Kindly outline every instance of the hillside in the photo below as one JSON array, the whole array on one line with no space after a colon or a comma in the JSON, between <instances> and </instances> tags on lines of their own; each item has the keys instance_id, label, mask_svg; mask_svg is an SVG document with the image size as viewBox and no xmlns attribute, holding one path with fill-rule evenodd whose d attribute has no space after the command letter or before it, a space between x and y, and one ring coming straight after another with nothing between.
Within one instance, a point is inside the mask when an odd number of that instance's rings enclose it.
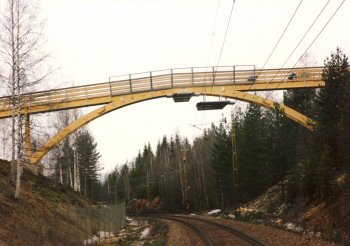
<instances>
[{"instance_id":1,"label":"hillside","mask_svg":"<svg viewBox=\"0 0 350 246\"><path fill-rule=\"evenodd\" d=\"M0 160L0 222L0 245L32 245L47 244L48 240L53 240L58 244L62 243L62 246L66 244L65 238L69 235L71 227L73 228L71 220L75 219L74 213L78 208L87 207L91 207L92 203L71 189L55 183L42 175L35 176L30 172L25 169L22 178L21 197L18 201L14 199L14 185L10 185L8 181L9 177L10 166L7 161ZM76 232L80 233L77 228Z\"/></svg>"},{"instance_id":2,"label":"hillside","mask_svg":"<svg viewBox=\"0 0 350 246\"><path fill-rule=\"evenodd\" d=\"M329 240L346 245L350 245L350 209L349 205L350 201L350 191L342 191L337 198L330 202L320 201L322 200L306 201L301 199L292 204L281 204L281 190L279 186L273 186L268 191L252 202L246 205L244 214L247 218L254 219L262 219L266 222L274 224L296 232L308 234L318 235L327 240Z\"/></svg>"}]
</instances>

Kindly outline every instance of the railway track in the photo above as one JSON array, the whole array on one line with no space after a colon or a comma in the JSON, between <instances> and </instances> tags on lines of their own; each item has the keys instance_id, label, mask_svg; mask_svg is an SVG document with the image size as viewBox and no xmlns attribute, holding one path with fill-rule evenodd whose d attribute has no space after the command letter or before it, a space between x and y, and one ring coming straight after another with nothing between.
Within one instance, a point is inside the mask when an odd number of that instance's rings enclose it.
<instances>
[{"instance_id":1,"label":"railway track","mask_svg":"<svg viewBox=\"0 0 350 246\"><path fill-rule=\"evenodd\" d=\"M205 245L227 245L252 246L250 245L259 246L267 246L267 244L236 228L231 227L208 220L196 217L191 216L173 215L148 215L144 217L160 218L175 221L184 225L191 228L202 240Z\"/></svg>"}]
</instances>

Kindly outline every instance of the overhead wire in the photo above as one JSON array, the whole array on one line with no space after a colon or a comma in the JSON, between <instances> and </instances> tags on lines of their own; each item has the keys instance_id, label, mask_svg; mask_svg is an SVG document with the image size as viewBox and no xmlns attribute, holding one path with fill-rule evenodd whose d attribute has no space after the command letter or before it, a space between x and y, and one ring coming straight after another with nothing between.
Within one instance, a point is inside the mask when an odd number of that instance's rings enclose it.
<instances>
[{"instance_id":1,"label":"overhead wire","mask_svg":"<svg viewBox=\"0 0 350 246\"><path fill-rule=\"evenodd\" d=\"M263 67L262 67L257 75L257 77L259 76L261 72L265 67L268 62L275 51L280 42L284 36L291 23L299 9L303 1L304 0L300 0L299 4L298 4L289 20L282 33L277 41L275 45L268 56L263 65ZM242 101L238 101L238 102L239 103L235 104L235 107L241 106L239 105L243 102Z\"/></svg>"},{"instance_id":2,"label":"overhead wire","mask_svg":"<svg viewBox=\"0 0 350 246\"><path fill-rule=\"evenodd\" d=\"M342 6L346 0L343 0L323 27L304 52L290 70L290 71L297 65L300 60L308 51L315 42L317 39L328 25ZM293 49L292 53L287 59L289 61L290 57L295 51L303 40L307 34L311 29L329 3L331 1L328 1L321 10L311 25L301 39L294 50ZM285 32L285 31L290 24L291 20L293 19L303 0L301 0L293 14L292 17L288 23L287 26L281 36L279 40L270 54L264 65L265 66L267 62L277 46L280 40L283 36ZM214 80L211 87L211 92L214 84ZM233 9L234 8L231 8L231 14ZM236 103L235 106L239 106ZM219 59L220 57L221 59L221 53L220 55ZM222 45L222 49L223 51L223 47ZM225 29L228 30L228 29L229 28ZM231 15L230 18L231 20ZM225 36L226 38L226 33ZM224 46L224 41L223 44Z\"/></svg>"},{"instance_id":3,"label":"overhead wire","mask_svg":"<svg viewBox=\"0 0 350 246\"><path fill-rule=\"evenodd\" d=\"M215 33L216 26L218 15L220 4L220 2L222 1L218 0L216 10L214 22L212 34L211 39L210 45L209 52L207 60L207 67L209 62L209 61L211 57L212 52L213 44ZM205 91L206 89L206 83L207 71L204 75ZM205 101L205 94L203 96Z\"/></svg>"},{"instance_id":4,"label":"overhead wire","mask_svg":"<svg viewBox=\"0 0 350 246\"><path fill-rule=\"evenodd\" d=\"M300 57L298 60L293 66L290 70L290 71L297 65L300 60L308 51L320 35L328 25L333 18L339 10L346 0L343 0L336 10L334 12L330 18L323 27L317 35L313 40L305 51Z\"/></svg>"},{"instance_id":5,"label":"overhead wire","mask_svg":"<svg viewBox=\"0 0 350 246\"><path fill-rule=\"evenodd\" d=\"M231 20L233 12L233 11L235 4L235 0L233 0L229 16L228 23L227 23L224 37L223 42L221 46L220 52L217 64L217 68L219 64L222 56L223 51L227 36ZM215 73L214 71L213 83L212 81L211 89L209 94L211 94L214 84L216 71ZM205 86L203 98L205 99L207 93L206 92L206 86ZM205 115L205 111L202 119L202 123L203 123Z\"/></svg>"},{"instance_id":6,"label":"overhead wire","mask_svg":"<svg viewBox=\"0 0 350 246\"><path fill-rule=\"evenodd\" d=\"M302 58L308 52L311 47L315 42L317 39L328 25L342 6L346 0L343 0L337 8L333 13L329 19L322 28L313 40L309 45L307 48L299 58L295 64L291 67L282 80L284 80L288 74L292 71ZM268 83L269 84L272 80Z\"/></svg>"},{"instance_id":7,"label":"overhead wire","mask_svg":"<svg viewBox=\"0 0 350 246\"><path fill-rule=\"evenodd\" d=\"M214 22L212 32L210 45L209 50L209 54L208 54L206 66L208 66L209 62L211 58L213 45L215 33L217 22L218 14L220 6L221 0L218 0L217 3L215 14ZM205 91L206 89L206 79L207 73L205 73L204 77ZM205 102L205 94L204 92L203 99ZM197 115L196 113L195 122L197 121ZM203 118L202 121L204 120ZM203 117L204 119L204 116Z\"/></svg>"},{"instance_id":8,"label":"overhead wire","mask_svg":"<svg viewBox=\"0 0 350 246\"><path fill-rule=\"evenodd\" d=\"M235 0L233 0L233 1L230 12L229 17L227 24L223 41L218 59L217 65L216 68L216 70L219 65L221 60L221 59L225 44L229 28L231 21L232 16L235 4ZM212 82L211 89L209 94L211 94L214 84L215 78L215 74L217 73L214 73L214 77Z\"/></svg>"},{"instance_id":9,"label":"overhead wire","mask_svg":"<svg viewBox=\"0 0 350 246\"><path fill-rule=\"evenodd\" d=\"M293 13L287 24L278 40L274 47L270 53L263 66L260 70L260 73L257 75L259 76L261 72L265 67L269 60L279 44L284 35L290 24L294 18L299 8L303 1L304 0L301 0L296 8Z\"/></svg>"},{"instance_id":10,"label":"overhead wire","mask_svg":"<svg viewBox=\"0 0 350 246\"><path fill-rule=\"evenodd\" d=\"M298 43L290 54L280 67L280 68L271 80L267 83L266 88L269 84L269 83L273 81L279 73L281 70L289 60L301 43L307 35L316 22L323 12L330 2L330 0L328 0L316 17L312 23L302 37L299 41Z\"/></svg>"},{"instance_id":11,"label":"overhead wire","mask_svg":"<svg viewBox=\"0 0 350 246\"><path fill-rule=\"evenodd\" d=\"M298 43L291 53L282 65L281 67L280 65L281 68L284 67L284 66L288 61L292 55L293 55L295 51L299 46L309 32L316 22L323 12L330 2L330 0L328 0L319 13L310 26L304 34L303 36Z\"/></svg>"}]
</instances>

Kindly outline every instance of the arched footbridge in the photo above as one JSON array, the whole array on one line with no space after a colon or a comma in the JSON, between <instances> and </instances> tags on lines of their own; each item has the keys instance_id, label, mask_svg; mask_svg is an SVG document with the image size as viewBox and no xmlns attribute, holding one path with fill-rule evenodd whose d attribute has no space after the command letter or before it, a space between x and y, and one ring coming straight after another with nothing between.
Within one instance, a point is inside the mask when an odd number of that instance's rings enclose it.
<instances>
[{"instance_id":1,"label":"arched footbridge","mask_svg":"<svg viewBox=\"0 0 350 246\"><path fill-rule=\"evenodd\" d=\"M207 95L235 99L255 103L269 109L275 108L275 101L247 92L255 91L280 90L302 88L315 88L325 86L322 77L323 67L312 67L256 70L253 66L227 66L225 67L207 67L172 69L114 77L111 77L109 82L51 90L34 92L22 95L22 106L20 112L15 112L26 116L26 155L31 163L38 163L45 155L51 149L70 134L86 124L112 111L129 105L147 100L164 97L173 97L184 94ZM99 108L85 115L71 123L54 136L33 154L31 150L29 115L34 114L82 107L95 106L104 105ZM286 116L312 131L314 123L311 119L281 103L280 107L284 109ZM11 118L12 111L11 96L0 97L0 118Z\"/></svg>"}]
</instances>

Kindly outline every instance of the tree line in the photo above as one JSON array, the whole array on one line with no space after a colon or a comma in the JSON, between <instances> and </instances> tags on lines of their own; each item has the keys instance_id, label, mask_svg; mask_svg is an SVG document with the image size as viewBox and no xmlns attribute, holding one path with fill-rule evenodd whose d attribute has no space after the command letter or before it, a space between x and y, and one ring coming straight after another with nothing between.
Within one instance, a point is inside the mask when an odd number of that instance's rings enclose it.
<instances>
[{"instance_id":1,"label":"tree line","mask_svg":"<svg viewBox=\"0 0 350 246\"><path fill-rule=\"evenodd\" d=\"M125 199L152 199L157 196L161 198L163 209L170 210L198 209L219 207L227 208L248 202L260 195L273 185L279 185L281 192L281 202L294 202L300 199L312 200L316 199L329 200L337 196L348 183L350 155L348 151L350 144L350 94L348 63L348 58L338 47L336 52L325 58L323 76L325 87L317 89L298 89L288 90L283 93L283 103L309 117L317 122L314 130L310 131L287 118L282 108L277 103L274 110L267 110L255 104L249 104L245 110L238 110L228 119L223 118L219 124L203 130L203 134L190 143L187 138L182 138L177 134L168 138L164 136L158 143L154 151L147 144L137 155L134 161L127 163L109 174L102 186L106 200ZM237 152L238 176L238 189L234 190L233 151ZM235 143L231 135L234 131L236 138Z\"/></svg>"}]
</instances>

